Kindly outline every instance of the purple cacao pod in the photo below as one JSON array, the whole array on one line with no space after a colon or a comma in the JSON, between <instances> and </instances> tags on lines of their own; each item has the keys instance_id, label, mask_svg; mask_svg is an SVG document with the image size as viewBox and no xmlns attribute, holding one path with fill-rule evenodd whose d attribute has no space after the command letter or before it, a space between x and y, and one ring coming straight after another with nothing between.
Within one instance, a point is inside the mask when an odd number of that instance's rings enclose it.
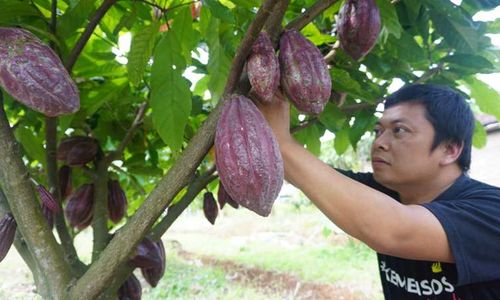
<instances>
[{"instance_id":1,"label":"purple cacao pod","mask_svg":"<svg viewBox=\"0 0 500 300\"><path fill-rule=\"evenodd\" d=\"M78 166L83 165L95 159L96 156L99 151L99 144L97 140L93 138L89 137L81 136L73 136L75 137L70 137L63 140L60 143L57 150L57 159L66 162L70 166Z\"/></svg>"},{"instance_id":2,"label":"purple cacao pod","mask_svg":"<svg viewBox=\"0 0 500 300\"><path fill-rule=\"evenodd\" d=\"M12 214L7 212L0 221L0 263L4 259L8 252L14 240L17 224Z\"/></svg>"},{"instance_id":3,"label":"purple cacao pod","mask_svg":"<svg viewBox=\"0 0 500 300\"><path fill-rule=\"evenodd\" d=\"M59 213L60 209L59 205L53 194L48 191L43 185L38 184L36 187L37 190L42 203L49 209L54 213Z\"/></svg>"},{"instance_id":4,"label":"purple cacao pod","mask_svg":"<svg viewBox=\"0 0 500 300\"><path fill-rule=\"evenodd\" d=\"M322 112L329 99L331 92L331 78L327 66L319 49L307 39L299 32L295 30L285 30L280 39L280 47L279 58L281 74L281 86L286 95L292 102L299 111L310 114L318 114Z\"/></svg>"},{"instance_id":5,"label":"purple cacao pod","mask_svg":"<svg viewBox=\"0 0 500 300\"><path fill-rule=\"evenodd\" d=\"M272 100L275 93L279 85L280 77L279 62L269 36L267 32L261 32L252 47L252 51L247 60L247 72L251 86L260 100L268 102Z\"/></svg>"},{"instance_id":6,"label":"purple cacao pod","mask_svg":"<svg viewBox=\"0 0 500 300\"><path fill-rule=\"evenodd\" d=\"M128 277L128 278L123 285L119 288L117 293L118 295L118 299L121 300L140 300L142 295L142 290L141 285L138 279L133 274Z\"/></svg>"},{"instance_id":7,"label":"purple cacao pod","mask_svg":"<svg viewBox=\"0 0 500 300\"><path fill-rule=\"evenodd\" d=\"M54 212L50 209L43 203L41 205L42 212L45 218L50 229L52 229L54 225Z\"/></svg>"},{"instance_id":8,"label":"purple cacao pod","mask_svg":"<svg viewBox=\"0 0 500 300\"><path fill-rule=\"evenodd\" d=\"M217 124L215 138L216 164L220 180L228 193L234 201L262 216L268 216L282 186L284 172L282 159L277 142L271 129L261 113L249 99L240 95L233 95L224 106Z\"/></svg>"},{"instance_id":9,"label":"purple cacao pod","mask_svg":"<svg viewBox=\"0 0 500 300\"><path fill-rule=\"evenodd\" d=\"M69 197L69 199L65 209L65 214L71 226L80 229L87 227L90 223L92 219L93 215L94 193L94 188L93 184L85 184L81 186L76 190Z\"/></svg>"},{"instance_id":10,"label":"purple cacao pod","mask_svg":"<svg viewBox=\"0 0 500 300\"><path fill-rule=\"evenodd\" d=\"M216 201L212 193L207 191L204 195L203 204L203 208L204 214L206 218L212 225L214 224L218 214L218 209Z\"/></svg>"},{"instance_id":11,"label":"purple cacao pod","mask_svg":"<svg viewBox=\"0 0 500 300\"><path fill-rule=\"evenodd\" d=\"M47 116L52 117L76 112L79 108L80 102L77 88L59 58L52 49L28 31L21 29L0 27L0 72L0 85L17 100L31 108Z\"/></svg>"},{"instance_id":12,"label":"purple cacao pod","mask_svg":"<svg viewBox=\"0 0 500 300\"><path fill-rule=\"evenodd\" d=\"M109 180L108 183L108 200L107 204L109 217L112 222L115 223L119 222L123 217L127 209L127 199L125 193L121 187L118 180Z\"/></svg>"},{"instance_id":13,"label":"purple cacao pod","mask_svg":"<svg viewBox=\"0 0 500 300\"><path fill-rule=\"evenodd\" d=\"M366 55L372 49L375 44L379 34L381 26L380 14L379 9L374 0L366 0L362 1L354 0L347 0L339 12L337 27L338 38L342 49L355 60L357 60Z\"/></svg>"},{"instance_id":14,"label":"purple cacao pod","mask_svg":"<svg viewBox=\"0 0 500 300\"><path fill-rule=\"evenodd\" d=\"M71 194L72 190L72 182L71 169L69 166L65 165L59 169L58 175L60 188L61 199L63 200L65 199Z\"/></svg>"},{"instance_id":15,"label":"purple cacao pod","mask_svg":"<svg viewBox=\"0 0 500 300\"><path fill-rule=\"evenodd\" d=\"M226 203L236 209L239 207L239 204L235 202L227 192L221 182L219 182L218 192L217 197L218 195L218 201L220 209L222 209L225 205Z\"/></svg>"},{"instance_id":16,"label":"purple cacao pod","mask_svg":"<svg viewBox=\"0 0 500 300\"><path fill-rule=\"evenodd\" d=\"M165 271L165 249L162 241L160 240L156 242L156 243L159 254L162 260L160 264L152 268L141 268L141 271L145 280L153 287L156 287L159 281L163 276Z\"/></svg>"},{"instance_id":17,"label":"purple cacao pod","mask_svg":"<svg viewBox=\"0 0 500 300\"><path fill-rule=\"evenodd\" d=\"M145 237L137 246L135 256L129 261L129 265L134 267L145 268L153 268L162 263L162 259L157 244L147 237Z\"/></svg>"}]
</instances>

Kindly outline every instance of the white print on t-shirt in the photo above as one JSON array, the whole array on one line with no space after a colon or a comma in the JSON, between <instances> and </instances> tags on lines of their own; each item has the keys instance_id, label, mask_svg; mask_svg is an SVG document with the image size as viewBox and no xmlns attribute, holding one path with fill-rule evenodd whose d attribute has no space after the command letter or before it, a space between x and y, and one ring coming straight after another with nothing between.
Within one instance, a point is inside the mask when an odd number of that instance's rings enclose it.
<instances>
[{"instance_id":1,"label":"white print on t-shirt","mask_svg":"<svg viewBox=\"0 0 500 300\"><path fill-rule=\"evenodd\" d=\"M439 295L443 293L443 292L450 293L454 292L454 286L448 282L444 275L440 280L436 279L424 280L419 281L415 279L410 277L406 277L399 274L390 268L386 267L385 261L381 261L380 264L381 271L385 274L385 280L390 283L400 288L404 288L407 292L417 294L420 296Z\"/></svg>"}]
</instances>

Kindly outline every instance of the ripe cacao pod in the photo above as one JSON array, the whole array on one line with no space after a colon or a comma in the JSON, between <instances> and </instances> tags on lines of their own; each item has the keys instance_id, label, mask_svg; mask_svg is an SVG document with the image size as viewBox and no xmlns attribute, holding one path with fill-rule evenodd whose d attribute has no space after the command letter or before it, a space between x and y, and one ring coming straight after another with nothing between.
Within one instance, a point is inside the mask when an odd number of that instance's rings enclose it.
<instances>
[{"instance_id":1,"label":"ripe cacao pod","mask_svg":"<svg viewBox=\"0 0 500 300\"><path fill-rule=\"evenodd\" d=\"M52 193L51 193L42 185L38 184L36 187L37 190L41 201L45 207L46 206L49 209L54 213L58 213L60 210L58 203Z\"/></svg>"},{"instance_id":2,"label":"ripe cacao pod","mask_svg":"<svg viewBox=\"0 0 500 300\"><path fill-rule=\"evenodd\" d=\"M59 58L52 49L28 31L21 29L0 27L0 72L0 85L17 100L31 108L47 116L53 117L76 112L79 108L80 102L77 88Z\"/></svg>"},{"instance_id":3,"label":"ripe cacao pod","mask_svg":"<svg viewBox=\"0 0 500 300\"><path fill-rule=\"evenodd\" d=\"M161 264L162 260L157 244L147 237L145 237L137 246L135 256L129 261L129 265L140 268L153 268Z\"/></svg>"},{"instance_id":4,"label":"ripe cacao pod","mask_svg":"<svg viewBox=\"0 0 500 300\"><path fill-rule=\"evenodd\" d=\"M127 199L125 193L121 187L118 180L109 180L108 183L108 200L107 204L109 217L112 222L115 223L119 222L123 217L127 209Z\"/></svg>"},{"instance_id":5,"label":"ripe cacao pod","mask_svg":"<svg viewBox=\"0 0 500 300\"><path fill-rule=\"evenodd\" d=\"M220 209L222 209L225 205L226 203L236 209L239 207L239 204L235 202L227 192L221 182L219 182L218 193L218 201Z\"/></svg>"},{"instance_id":6,"label":"ripe cacao pod","mask_svg":"<svg viewBox=\"0 0 500 300\"><path fill-rule=\"evenodd\" d=\"M61 197L62 201L63 200L71 194L72 190L72 184L71 169L69 166L65 165L60 168L58 173L60 189Z\"/></svg>"},{"instance_id":7,"label":"ripe cacao pod","mask_svg":"<svg viewBox=\"0 0 500 300\"><path fill-rule=\"evenodd\" d=\"M220 180L228 193L234 201L262 216L269 216L274 201L277 197L282 186L284 173L282 157L274 135L264 117L250 99L240 95L233 95L224 106L217 124L215 137L216 157L216 164Z\"/></svg>"},{"instance_id":8,"label":"ripe cacao pod","mask_svg":"<svg viewBox=\"0 0 500 300\"><path fill-rule=\"evenodd\" d=\"M63 139L59 144L57 151L57 159L66 162L70 166L76 166L83 165L93 160L96 156L100 149L99 144L97 140L91 137L81 136L75 136Z\"/></svg>"},{"instance_id":9,"label":"ripe cacao pod","mask_svg":"<svg viewBox=\"0 0 500 300\"><path fill-rule=\"evenodd\" d=\"M52 229L54 225L54 214L51 209L50 209L42 202L41 206L42 212L45 218L50 229Z\"/></svg>"},{"instance_id":10,"label":"ripe cacao pod","mask_svg":"<svg viewBox=\"0 0 500 300\"><path fill-rule=\"evenodd\" d=\"M93 215L94 193L94 188L93 184L84 184L72 193L69 197L69 199L65 209L65 214L71 226L76 227L79 229L82 229L88 226L91 222Z\"/></svg>"},{"instance_id":11,"label":"ripe cacao pod","mask_svg":"<svg viewBox=\"0 0 500 300\"><path fill-rule=\"evenodd\" d=\"M162 260L162 262L158 265L152 268L141 268L141 271L145 280L153 287L156 287L159 281L163 276L165 271L165 249L162 241L160 240L155 243L159 252L159 254Z\"/></svg>"},{"instance_id":12,"label":"ripe cacao pod","mask_svg":"<svg viewBox=\"0 0 500 300\"><path fill-rule=\"evenodd\" d=\"M280 77L279 63L270 38L267 32L261 32L255 41L252 47L252 50L247 60L247 72L250 83L254 91L260 100L267 102L271 101L279 85Z\"/></svg>"},{"instance_id":13,"label":"ripe cacao pod","mask_svg":"<svg viewBox=\"0 0 500 300\"><path fill-rule=\"evenodd\" d=\"M132 274L128 278L123 285L119 288L117 293L118 295L118 299L121 300L140 300L142 295L142 290L141 285L139 281L136 277L136 276Z\"/></svg>"},{"instance_id":14,"label":"ripe cacao pod","mask_svg":"<svg viewBox=\"0 0 500 300\"><path fill-rule=\"evenodd\" d=\"M311 114L318 114L322 112L329 99L331 92L331 78L327 66L319 49L307 39L299 32L295 30L285 30L280 39L280 47L279 58L281 74L281 86L286 95L292 102L299 111Z\"/></svg>"},{"instance_id":15,"label":"ripe cacao pod","mask_svg":"<svg viewBox=\"0 0 500 300\"><path fill-rule=\"evenodd\" d=\"M14 240L17 224L12 214L7 212L0 221L0 263L4 259L8 252Z\"/></svg>"},{"instance_id":16,"label":"ripe cacao pod","mask_svg":"<svg viewBox=\"0 0 500 300\"><path fill-rule=\"evenodd\" d=\"M337 27L338 40L342 49L355 60L357 60L366 55L374 46L379 34L381 26L380 13L378 8L374 0L366 0L362 1L356 0L347 0L339 12Z\"/></svg>"},{"instance_id":17,"label":"ripe cacao pod","mask_svg":"<svg viewBox=\"0 0 500 300\"><path fill-rule=\"evenodd\" d=\"M212 225L214 224L218 214L218 209L216 201L212 193L207 191L204 195L203 204L203 208L204 214L206 218Z\"/></svg>"}]
</instances>

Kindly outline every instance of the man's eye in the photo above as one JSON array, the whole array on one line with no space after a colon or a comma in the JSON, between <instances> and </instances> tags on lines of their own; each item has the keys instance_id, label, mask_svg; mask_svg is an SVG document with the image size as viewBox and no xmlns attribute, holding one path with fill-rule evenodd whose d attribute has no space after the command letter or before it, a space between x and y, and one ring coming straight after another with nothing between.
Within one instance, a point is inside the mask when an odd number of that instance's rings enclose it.
<instances>
[{"instance_id":1,"label":"man's eye","mask_svg":"<svg viewBox=\"0 0 500 300\"><path fill-rule=\"evenodd\" d=\"M401 127L395 127L393 130L394 133L397 134L405 132L407 132L407 130L405 128Z\"/></svg>"},{"instance_id":2,"label":"man's eye","mask_svg":"<svg viewBox=\"0 0 500 300\"><path fill-rule=\"evenodd\" d=\"M381 133L382 132L380 128L374 128L373 131L376 137L378 137Z\"/></svg>"}]
</instances>

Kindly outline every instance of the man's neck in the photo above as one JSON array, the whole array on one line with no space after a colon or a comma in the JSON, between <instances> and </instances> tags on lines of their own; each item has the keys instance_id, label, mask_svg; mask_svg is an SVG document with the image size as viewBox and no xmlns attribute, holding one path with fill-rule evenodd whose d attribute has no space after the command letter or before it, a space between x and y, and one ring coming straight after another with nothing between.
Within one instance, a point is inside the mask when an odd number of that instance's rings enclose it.
<instances>
[{"instance_id":1,"label":"man's neck","mask_svg":"<svg viewBox=\"0 0 500 300\"><path fill-rule=\"evenodd\" d=\"M446 172L441 172L439 176L434 177L429 180L425 180L421 182L415 183L411 185L398 187L396 190L399 194L401 202L405 204L419 204L428 203L432 201L441 194L445 191L461 176L462 172L460 169L453 169Z\"/></svg>"}]
</instances>

